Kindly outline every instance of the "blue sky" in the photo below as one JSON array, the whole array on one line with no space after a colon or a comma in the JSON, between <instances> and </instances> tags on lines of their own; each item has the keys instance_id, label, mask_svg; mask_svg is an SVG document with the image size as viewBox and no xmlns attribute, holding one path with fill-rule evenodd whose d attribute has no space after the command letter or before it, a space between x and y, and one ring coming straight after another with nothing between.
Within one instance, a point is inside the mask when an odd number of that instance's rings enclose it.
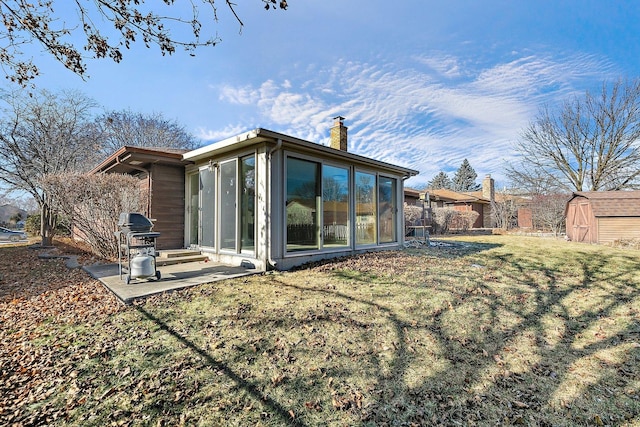
<instances>
[{"instance_id":1,"label":"blue sky","mask_svg":"<svg viewBox=\"0 0 640 427\"><path fill-rule=\"evenodd\" d=\"M208 143L260 127L327 145L333 116L342 115L349 130L349 151L421 171L406 184L419 189L441 170L452 174L466 157L481 179L491 173L500 187L509 184L504 177L505 162L515 160L512 144L544 103L554 107L570 96L599 88L604 80L638 77L640 66L640 1L486 0L455 1L405 0L400 2L353 0L289 0L288 11L264 11L259 0L240 0L237 10L245 25L240 35L237 23L221 1L218 1L219 23L210 27L223 40L218 46L197 51L194 58L183 52L165 58L154 48L134 47L119 65L107 60L88 60L88 77L85 81L43 56L39 59L43 75L35 81L38 87L52 89L79 89L108 110L128 109L146 113L158 112L180 123Z\"/></svg>"}]
</instances>

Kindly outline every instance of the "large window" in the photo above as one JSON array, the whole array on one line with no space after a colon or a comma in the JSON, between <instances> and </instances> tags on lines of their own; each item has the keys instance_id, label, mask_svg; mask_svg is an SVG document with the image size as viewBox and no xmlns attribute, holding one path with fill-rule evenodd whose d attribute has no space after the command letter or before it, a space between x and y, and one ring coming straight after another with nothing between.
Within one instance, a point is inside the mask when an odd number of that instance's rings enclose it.
<instances>
[{"instance_id":1,"label":"large window","mask_svg":"<svg viewBox=\"0 0 640 427\"><path fill-rule=\"evenodd\" d=\"M241 177L242 181L241 198L241 251L254 251L255 247L255 237L254 239L255 230L255 156L251 155L241 159Z\"/></svg>"},{"instance_id":2,"label":"large window","mask_svg":"<svg viewBox=\"0 0 640 427\"><path fill-rule=\"evenodd\" d=\"M379 177L378 191L379 223L379 243L388 243L397 241L396 230L397 206L396 199L396 179L387 177Z\"/></svg>"},{"instance_id":3,"label":"large window","mask_svg":"<svg viewBox=\"0 0 640 427\"><path fill-rule=\"evenodd\" d=\"M350 168L291 157L286 158L286 252L340 249L352 246L364 247L397 242L399 238L398 229L398 179L360 170L353 175ZM351 241L355 235L355 242Z\"/></svg>"},{"instance_id":4,"label":"large window","mask_svg":"<svg viewBox=\"0 0 640 427\"><path fill-rule=\"evenodd\" d=\"M221 249L235 251L236 249L236 217L237 183L236 161L232 160L221 164L220 167L220 225L220 236L221 240L220 245Z\"/></svg>"},{"instance_id":5,"label":"large window","mask_svg":"<svg viewBox=\"0 0 640 427\"><path fill-rule=\"evenodd\" d=\"M320 203L320 186L319 173L320 169L318 163L294 158L287 158L286 187L286 197L287 227L286 231L287 251L298 251L319 249L318 226L318 210Z\"/></svg>"},{"instance_id":6,"label":"large window","mask_svg":"<svg viewBox=\"0 0 640 427\"><path fill-rule=\"evenodd\" d=\"M336 247L347 246L349 243L349 231L348 227L350 214L349 207L349 173L348 169L329 165L323 165L322 172L322 179L323 187L322 191L323 207L323 247Z\"/></svg>"},{"instance_id":7,"label":"large window","mask_svg":"<svg viewBox=\"0 0 640 427\"><path fill-rule=\"evenodd\" d=\"M361 172L356 172L355 177L355 184L356 192L355 196L356 202L356 244L361 245L376 244L376 223L377 219L376 210L376 174Z\"/></svg>"}]
</instances>

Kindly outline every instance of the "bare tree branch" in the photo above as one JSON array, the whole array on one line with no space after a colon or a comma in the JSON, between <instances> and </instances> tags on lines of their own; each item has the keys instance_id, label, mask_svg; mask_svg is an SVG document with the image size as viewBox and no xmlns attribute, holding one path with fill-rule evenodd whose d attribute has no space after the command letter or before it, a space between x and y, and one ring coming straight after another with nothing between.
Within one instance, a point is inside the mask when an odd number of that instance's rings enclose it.
<instances>
[{"instance_id":1,"label":"bare tree branch","mask_svg":"<svg viewBox=\"0 0 640 427\"><path fill-rule=\"evenodd\" d=\"M24 0L0 0L0 16L4 25L4 31L0 32L0 63L8 79L25 86L39 75L39 69L23 51L22 46L37 43L69 70L84 78L87 72L85 60L91 56L98 58L110 58L117 63L123 59L123 49L129 49L135 43L141 43L148 48L156 45L162 55L173 54L180 47L191 53L200 47L214 46L221 41L216 33L202 37L204 24L218 23L218 16L215 0L202 0L198 5L192 0L190 12L183 11L184 2L169 0L153 3L143 0L74 0L62 5L66 0L40 0L31 2ZM267 10L288 9L287 1L261 0ZM235 8L235 3L225 0L226 5L242 29L244 25ZM76 12L75 16L58 11L58 7L63 10L71 8Z\"/></svg>"},{"instance_id":2,"label":"bare tree branch","mask_svg":"<svg viewBox=\"0 0 640 427\"><path fill-rule=\"evenodd\" d=\"M638 187L640 174L640 80L628 81L619 80L610 85L603 83L601 92L597 94L587 93L581 98L576 97L564 103L561 109L555 113L547 107L542 108L535 120L524 131L514 146L521 159L521 163L508 166L508 175L516 182L544 184L554 193L559 189L566 192L590 190L615 190Z\"/></svg>"},{"instance_id":3,"label":"bare tree branch","mask_svg":"<svg viewBox=\"0 0 640 427\"><path fill-rule=\"evenodd\" d=\"M22 92L14 92L4 93L1 99L4 103L2 119L0 119L0 181L8 185L10 189L25 191L34 197L40 207L43 219L54 218L47 196L42 190L42 179L49 174L56 174L86 169L94 164L100 147L98 143L99 137L91 116L93 109L97 106L94 101L76 92L63 92L58 94L42 91L30 96ZM52 236L53 229L47 228L56 224L48 224L43 230L43 243Z\"/></svg>"}]
</instances>

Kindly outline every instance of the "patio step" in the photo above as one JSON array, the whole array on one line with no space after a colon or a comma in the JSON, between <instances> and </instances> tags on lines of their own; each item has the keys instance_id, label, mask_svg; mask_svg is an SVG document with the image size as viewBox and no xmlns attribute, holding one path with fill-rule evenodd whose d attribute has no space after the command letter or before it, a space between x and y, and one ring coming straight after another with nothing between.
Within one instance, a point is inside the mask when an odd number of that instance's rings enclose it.
<instances>
[{"instance_id":1,"label":"patio step","mask_svg":"<svg viewBox=\"0 0 640 427\"><path fill-rule=\"evenodd\" d=\"M207 255L202 255L199 251L184 249L178 249L176 250L160 250L156 259L156 265L159 266L173 265L183 263L201 261L208 259Z\"/></svg>"}]
</instances>

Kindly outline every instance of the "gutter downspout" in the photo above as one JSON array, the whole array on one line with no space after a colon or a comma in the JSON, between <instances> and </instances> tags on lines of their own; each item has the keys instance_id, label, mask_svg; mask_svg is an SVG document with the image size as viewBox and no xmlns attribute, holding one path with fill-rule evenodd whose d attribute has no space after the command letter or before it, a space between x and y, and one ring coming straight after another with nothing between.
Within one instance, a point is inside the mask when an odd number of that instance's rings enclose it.
<instances>
[{"instance_id":1,"label":"gutter downspout","mask_svg":"<svg viewBox=\"0 0 640 427\"><path fill-rule=\"evenodd\" d=\"M272 212L272 190L271 192L272 184L272 154L282 148L283 142L281 138L278 138L275 146L267 151L267 171L265 179L266 179L267 201L267 222L266 245L267 263L266 270L270 267L275 268L277 262L272 259L272 253L271 249L272 243Z\"/></svg>"}]
</instances>

